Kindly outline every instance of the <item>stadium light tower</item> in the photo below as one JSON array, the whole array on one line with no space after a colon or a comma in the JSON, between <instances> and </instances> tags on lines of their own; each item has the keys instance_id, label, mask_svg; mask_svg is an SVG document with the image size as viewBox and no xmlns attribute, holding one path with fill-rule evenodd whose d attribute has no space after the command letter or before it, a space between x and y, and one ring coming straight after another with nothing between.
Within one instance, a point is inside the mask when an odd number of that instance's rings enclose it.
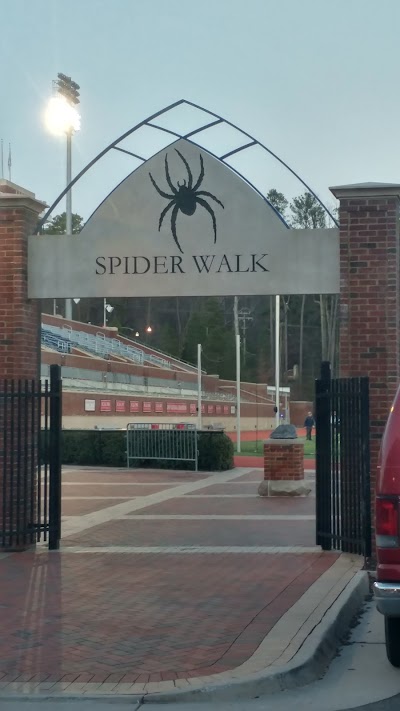
<instances>
[{"instance_id":1,"label":"stadium light tower","mask_svg":"<svg viewBox=\"0 0 400 711\"><path fill-rule=\"evenodd\" d=\"M74 132L80 130L80 116L76 107L80 103L79 85L69 77L62 73L58 73L57 80L53 82L54 95L49 102L46 113L46 125L51 132L56 135L66 135L66 144L67 154L66 165L66 180L67 186L71 183L72 155L72 136ZM66 193L66 234L72 234L72 200L71 189ZM72 299L66 299L65 304L65 315L67 319L72 319Z\"/></svg>"}]
</instances>

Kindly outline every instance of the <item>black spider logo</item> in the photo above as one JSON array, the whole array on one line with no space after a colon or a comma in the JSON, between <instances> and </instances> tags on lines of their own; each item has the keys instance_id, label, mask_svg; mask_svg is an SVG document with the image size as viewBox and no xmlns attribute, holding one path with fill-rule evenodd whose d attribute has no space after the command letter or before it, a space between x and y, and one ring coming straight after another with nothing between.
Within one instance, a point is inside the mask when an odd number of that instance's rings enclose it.
<instances>
[{"instance_id":1,"label":"black spider logo","mask_svg":"<svg viewBox=\"0 0 400 711\"><path fill-rule=\"evenodd\" d=\"M159 220L159 226L158 230L160 231L164 218L169 210L173 208L171 216L171 229L174 240L180 252L183 253L177 236L176 227L177 216L179 211L186 215L193 215L196 210L197 205L201 205L210 215L213 223L214 239L215 245L217 235L216 220L214 212L207 201L199 196L205 196L212 199L224 209L222 202L208 191L198 190L202 183L204 178L204 167L202 155L200 153L200 174L195 184L193 186L193 176L188 162L179 150L174 149L186 167L188 180L183 180L182 185L178 180L177 187L174 186L171 180L168 163L168 154L165 155L165 175L168 185L171 190L172 194L165 192L158 186L150 173L149 176L154 187L161 196L170 200L169 204L162 210Z\"/></svg>"}]
</instances>

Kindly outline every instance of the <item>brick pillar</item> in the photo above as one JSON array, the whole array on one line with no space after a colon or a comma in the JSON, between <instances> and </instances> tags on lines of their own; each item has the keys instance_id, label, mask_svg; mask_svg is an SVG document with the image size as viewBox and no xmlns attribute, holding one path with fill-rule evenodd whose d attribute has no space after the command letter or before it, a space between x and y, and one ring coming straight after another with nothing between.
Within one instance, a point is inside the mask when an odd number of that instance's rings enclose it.
<instances>
[{"instance_id":1,"label":"brick pillar","mask_svg":"<svg viewBox=\"0 0 400 711\"><path fill-rule=\"evenodd\" d=\"M27 299L27 269L28 265L27 238L34 230L39 215L45 207L44 203L38 201L33 194L5 180L0 180L0 392L7 387L10 392L10 380L38 380L40 376L40 311L38 303ZM15 529L16 520L22 517L24 511L31 511L32 500L35 496L35 488L28 479L35 468L37 457L37 436L27 443L32 434L31 426L27 426L26 413L17 415L17 405L7 398L7 412L0 399L0 548L24 548L10 533L10 528ZM36 415L35 430L40 424ZM19 484L17 476L18 468L20 473ZM8 537L2 538L5 530ZM3 507L5 501L5 518Z\"/></svg>"},{"instance_id":2,"label":"brick pillar","mask_svg":"<svg viewBox=\"0 0 400 711\"><path fill-rule=\"evenodd\" d=\"M354 376L370 376L370 428L372 509L374 504L377 462L381 439L399 379L399 265L400 261L399 214L400 185L367 183L358 185L330 188L340 202L340 373L343 377Z\"/></svg>"},{"instance_id":3,"label":"brick pillar","mask_svg":"<svg viewBox=\"0 0 400 711\"><path fill-rule=\"evenodd\" d=\"M280 439L269 439L264 444L264 481L259 485L258 492L260 496L301 496L310 493L310 488L305 485L304 480L304 445L296 440Z\"/></svg>"}]
</instances>

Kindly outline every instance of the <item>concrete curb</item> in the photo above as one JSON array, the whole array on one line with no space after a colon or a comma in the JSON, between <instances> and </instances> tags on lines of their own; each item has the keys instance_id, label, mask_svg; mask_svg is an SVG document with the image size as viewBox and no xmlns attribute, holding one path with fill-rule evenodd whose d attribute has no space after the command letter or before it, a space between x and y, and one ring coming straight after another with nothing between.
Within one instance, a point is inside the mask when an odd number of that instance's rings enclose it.
<instances>
[{"instance_id":1,"label":"concrete curb","mask_svg":"<svg viewBox=\"0 0 400 711\"><path fill-rule=\"evenodd\" d=\"M357 572L301 646L292 661L278 669L252 674L243 679L218 682L208 685L168 692L148 693L143 696L143 703L161 703L207 701L229 701L252 698L265 694L272 693L306 685L320 678L334 656L341 640L348 631L350 623L361 607L370 591L368 573L364 571Z\"/></svg>"}]
</instances>

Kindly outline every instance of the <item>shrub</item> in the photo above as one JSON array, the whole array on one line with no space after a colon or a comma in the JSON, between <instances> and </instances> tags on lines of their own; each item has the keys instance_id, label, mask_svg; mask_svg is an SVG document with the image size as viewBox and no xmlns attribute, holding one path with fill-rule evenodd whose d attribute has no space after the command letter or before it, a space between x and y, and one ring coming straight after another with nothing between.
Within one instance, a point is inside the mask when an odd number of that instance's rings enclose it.
<instances>
[{"instance_id":1,"label":"shrub","mask_svg":"<svg viewBox=\"0 0 400 711\"><path fill-rule=\"evenodd\" d=\"M232 441L225 433L216 431L199 432L198 439L198 467L200 471L222 471L232 469L234 465L233 461L234 449Z\"/></svg>"},{"instance_id":2,"label":"shrub","mask_svg":"<svg viewBox=\"0 0 400 711\"><path fill-rule=\"evenodd\" d=\"M126 432L119 430L62 430L62 464L73 464L85 466L99 466L122 467L126 466ZM203 471L223 471L233 468L233 445L226 433L215 431L203 431L198 433L198 470ZM142 468L195 469L194 462L189 462L164 459L139 459L131 461L134 466ZM144 430L137 433L137 448L138 456L146 450L141 449L147 438L152 436L152 430ZM175 447L181 441L179 433L175 429L164 433L168 440L174 440Z\"/></svg>"}]
</instances>

